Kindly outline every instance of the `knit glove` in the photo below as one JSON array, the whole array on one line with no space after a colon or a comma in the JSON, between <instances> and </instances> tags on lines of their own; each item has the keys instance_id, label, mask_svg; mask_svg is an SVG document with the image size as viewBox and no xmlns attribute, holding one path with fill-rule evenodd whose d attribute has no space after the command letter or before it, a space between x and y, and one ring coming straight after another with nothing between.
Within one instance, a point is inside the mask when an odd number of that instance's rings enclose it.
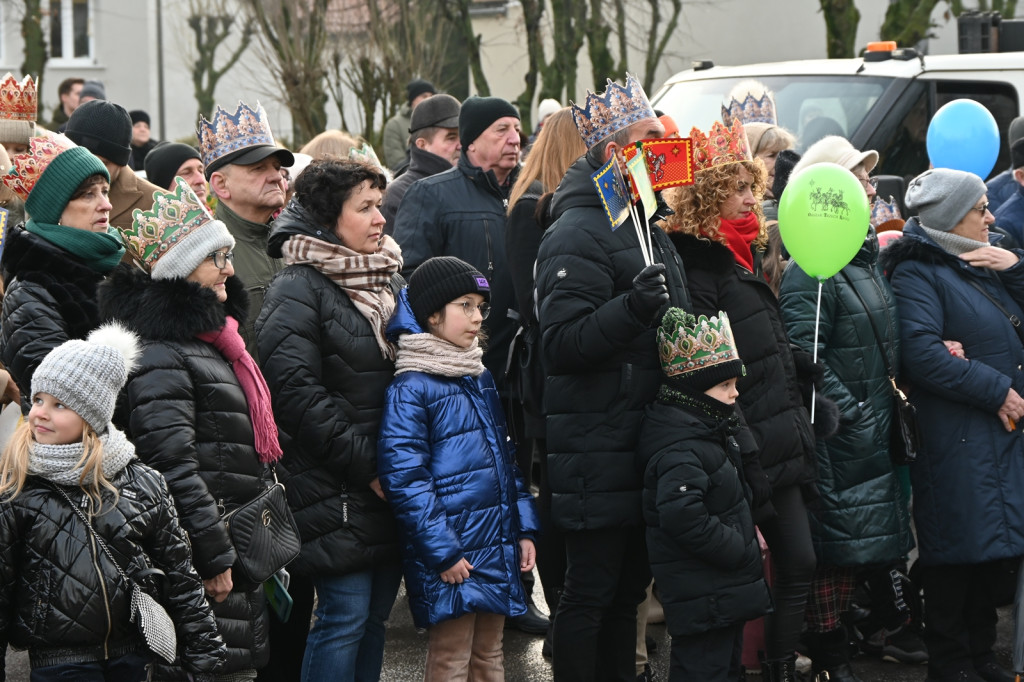
<instances>
[{"instance_id":1,"label":"knit glove","mask_svg":"<svg viewBox=\"0 0 1024 682\"><path fill-rule=\"evenodd\" d=\"M644 268L633 280L632 290L627 296L627 304L636 317L647 325L655 322L662 308L670 299L665 276L666 268L663 263L654 263Z\"/></svg>"}]
</instances>

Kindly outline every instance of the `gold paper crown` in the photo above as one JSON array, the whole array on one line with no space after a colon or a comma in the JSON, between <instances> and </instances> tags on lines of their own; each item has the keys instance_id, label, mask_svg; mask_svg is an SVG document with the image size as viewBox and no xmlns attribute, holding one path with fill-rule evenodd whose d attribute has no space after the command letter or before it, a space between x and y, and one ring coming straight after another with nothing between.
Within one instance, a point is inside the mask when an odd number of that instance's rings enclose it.
<instances>
[{"instance_id":1,"label":"gold paper crown","mask_svg":"<svg viewBox=\"0 0 1024 682\"><path fill-rule=\"evenodd\" d=\"M639 121L655 117L653 109L639 81L627 72L625 87L608 78L605 92L599 96L589 91L582 108L571 102L571 110L578 132L589 149L606 137Z\"/></svg>"},{"instance_id":2,"label":"gold paper crown","mask_svg":"<svg viewBox=\"0 0 1024 682\"><path fill-rule=\"evenodd\" d=\"M745 80L733 87L728 96L730 100L722 105L722 122L729 127L735 119L744 124L757 122L777 125L777 118L773 93L763 84L755 80Z\"/></svg>"},{"instance_id":3,"label":"gold paper crown","mask_svg":"<svg viewBox=\"0 0 1024 682\"><path fill-rule=\"evenodd\" d=\"M740 361L729 319L725 311L720 311L717 317L695 316L678 308L670 308L664 316L657 332L659 355L663 371L668 377L676 376L730 362Z\"/></svg>"},{"instance_id":4,"label":"gold paper crown","mask_svg":"<svg viewBox=\"0 0 1024 682\"><path fill-rule=\"evenodd\" d=\"M740 120L735 120L729 128L716 121L709 132L705 134L695 127L691 130L690 137L693 143L695 172L700 172L716 166L752 160L747 138Z\"/></svg>"},{"instance_id":5,"label":"gold paper crown","mask_svg":"<svg viewBox=\"0 0 1024 682\"><path fill-rule=\"evenodd\" d=\"M197 132L204 167L209 168L213 162L232 152L261 145L276 145L265 111L258 101L254 109L240 101L238 107L233 115L217 105L212 122L201 116Z\"/></svg>"},{"instance_id":6,"label":"gold paper crown","mask_svg":"<svg viewBox=\"0 0 1024 682\"><path fill-rule=\"evenodd\" d=\"M881 196L877 196L871 206L870 224L879 232L894 230L901 230L905 222L902 218L898 207L893 197L887 202Z\"/></svg>"},{"instance_id":7,"label":"gold paper crown","mask_svg":"<svg viewBox=\"0 0 1024 682\"><path fill-rule=\"evenodd\" d=\"M36 84L30 75L26 75L20 84L11 73L7 71L0 83L0 119L34 123L37 119L38 106Z\"/></svg>"},{"instance_id":8,"label":"gold paper crown","mask_svg":"<svg viewBox=\"0 0 1024 682\"><path fill-rule=\"evenodd\" d=\"M214 220L204 203L200 200L185 180L180 177L174 177L175 188L171 191L158 191L153 193L154 203L150 211L133 210L133 223L130 229L119 228L126 246L133 256L148 270L173 246L201 226Z\"/></svg>"},{"instance_id":9,"label":"gold paper crown","mask_svg":"<svg viewBox=\"0 0 1024 682\"><path fill-rule=\"evenodd\" d=\"M16 154L11 160L13 165L3 177L3 181L22 201L26 201L30 193L43 173L54 159L60 154L77 146L68 138L62 134L49 133L44 135L29 138L29 152L22 154Z\"/></svg>"}]
</instances>

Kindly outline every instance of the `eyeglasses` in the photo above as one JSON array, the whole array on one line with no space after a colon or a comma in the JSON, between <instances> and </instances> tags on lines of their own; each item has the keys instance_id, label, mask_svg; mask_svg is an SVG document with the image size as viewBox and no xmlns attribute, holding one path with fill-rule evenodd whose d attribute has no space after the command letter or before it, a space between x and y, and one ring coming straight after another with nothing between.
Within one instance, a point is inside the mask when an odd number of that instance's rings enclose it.
<instances>
[{"instance_id":1,"label":"eyeglasses","mask_svg":"<svg viewBox=\"0 0 1024 682\"><path fill-rule=\"evenodd\" d=\"M486 302L482 303L478 306L469 301L464 301L460 302L454 302L454 305L461 307L467 318L472 318L474 311L479 310L483 320L486 320L490 314L491 308L490 304Z\"/></svg>"},{"instance_id":2,"label":"eyeglasses","mask_svg":"<svg viewBox=\"0 0 1024 682\"><path fill-rule=\"evenodd\" d=\"M219 269L224 269L230 261L233 263L234 255L233 251L223 252L218 251L208 254L207 258L212 259L215 266Z\"/></svg>"},{"instance_id":3,"label":"eyeglasses","mask_svg":"<svg viewBox=\"0 0 1024 682\"><path fill-rule=\"evenodd\" d=\"M878 181L877 177L869 177L865 175L864 177L855 176L865 189L870 188L877 189Z\"/></svg>"},{"instance_id":4,"label":"eyeglasses","mask_svg":"<svg viewBox=\"0 0 1024 682\"><path fill-rule=\"evenodd\" d=\"M989 209L990 204L988 201L979 206L975 206L970 210L978 211L983 217Z\"/></svg>"}]
</instances>

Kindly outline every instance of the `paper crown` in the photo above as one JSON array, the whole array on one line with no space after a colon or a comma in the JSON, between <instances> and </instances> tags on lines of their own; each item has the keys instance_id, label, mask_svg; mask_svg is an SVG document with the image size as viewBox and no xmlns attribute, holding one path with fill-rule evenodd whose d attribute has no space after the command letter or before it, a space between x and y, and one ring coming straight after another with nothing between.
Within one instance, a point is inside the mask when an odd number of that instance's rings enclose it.
<instances>
[{"instance_id":1,"label":"paper crown","mask_svg":"<svg viewBox=\"0 0 1024 682\"><path fill-rule=\"evenodd\" d=\"M49 134L28 139L29 151L23 154L16 154L11 160L13 165L3 177L3 181L22 201L26 201L29 195L44 172L55 158L62 153L77 146L63 134Z\"/></svg>"},{"instance_id":2,"label":"paper crown","mask_svg":"<svg viewBox=\"0 0 1024 682\"><path fill-rule=\"evenodd\" d=\"M571 102L571 110L577 130L589 149L606 137L639 121L655 117L653 109L639 81L627 72L625 87L608 78L605 92L601 96L588 91L583 108Z\"/></svg>"},{"instance_id":3,"label":"paper crown","mask_svg":"<svg viewBox=\"0 0 1024 682\"><path fill-rule=\"evenodd\" d=\"M777 125L777 118L773 93L761 83L755 80L745 80L733 87L728 96L729 100L722 105L722 122L729 127L735 119L745 124L756 122Z\"/></svg>"},{"instance_id":4,"label":"paper crown","mask_svg":"<svg viewBox=\"0 0 1024 682\"><path fill-rule=\"evenodd\" d=\"M240 101L234 115L218 105L211 122L201 115L197 132L203 164L208 168L217 160L233 152L260 145L276 146L266 113L258 101L254 109Z\"/></svg>"},{"instance_id":5,"label":"paper crown","mask_svg":"<svg viewBox=\"0 0 1024 682\"><path fill-rule=\"evenodd\" d=\"M37 119L37 110L38 106L36 84L30 75L25 76L23 80L19 83L11 73L7 72L0 82L0 119L16 121L22 121L34 123Z\"/></svg>"},{"instance_id":6,"label":"paper crown","mask_svg":"<svg viewBox=\"0 0 1024 682\"><path fill-rule=\"evenodd\" d=\"M175 176L173 190L153 192L153 207L148 212L137 208L133 212L133 223L130 229L119 228L127 248L132 255L146 269L151 271L154 264L174 246L201 226L214 220L208 209L184 179Z\"/></svg>"},{"instance_id":7,"label":"paper crown","mask_svg":"<svg viewBox=\"0 0 1024 682\"><path fill-rule=\"evenodd\" d=\"M721 310L717 317L695 316L679 308L670 308L663 317L657 333L660 362L664 373L670 378L732 362L741 362L727 314ZM739 376L743 371L738 371L732 376Z\"/></svg>"},{"instance_id":8,"label":"paper crown","mask_svg":"<svg viewBox=\"0 0 1024 682\"><path fill-rule=\"evenodd\" d=\"M706 135L697 128L693 128L690 133L693 146L695 172L700 172L716 166L752 160L748 141L741 122L735 119L729 128L716 121Z\"/></svg>"},{"instance_id":9,"label":"paper crown","mask_svg":"<svg viewBox=\"0 0 1024 682\"><path fill-rule=\"evenodd\" d=\"M895 230L901 230L905 222L902 218L897 204L894 198L890 196L889 201L885 201L881 196L876 196L871 206L870 224L874 227L877 232L881 232Z\"/></svg>"}]
</instances>

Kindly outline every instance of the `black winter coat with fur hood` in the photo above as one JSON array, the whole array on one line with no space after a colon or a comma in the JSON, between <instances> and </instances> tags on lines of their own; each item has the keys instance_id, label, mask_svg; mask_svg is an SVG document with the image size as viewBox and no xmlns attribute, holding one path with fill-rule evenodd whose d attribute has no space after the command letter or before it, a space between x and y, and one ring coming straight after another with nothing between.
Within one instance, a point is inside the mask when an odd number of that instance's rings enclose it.
<instances>
[{"instance_id":1,"label":"black winter coat with fur hood","mask_svg":"<svg viewBox=\"0 0 1024 682\"><path fill-rule=\"evenodd\" d=\"M815 479L815 440L808 413L801 396L793 350L787 335L777 299L766 281L738 265L733 254L725 245L678 233L670 235L685 265L695 315L715 315L724 310L728 315L747 374L738 381L739 403L745 420L752 432L760 451L760 463L773 488L812 483Z\"/></svg>"},{"instance_id":2,"label":"black winter coat with fur hood","mask_svg":"<svg viewBox=\"0 0 1024 682\"><path fill-rule=\"evenodd\" d=\"M212 344L197 339L196 334L221 328L229 314L244 324L249 304L242 284L235 276L227 279L227 302L219 303L213 291L183 279L156 280L129 265L120 265L98 291L101 317L123 322L142 337L142 352L124 390L123 409L116 419L136 446L138 457L165 475L182 523L190 538L195 568L204 581L222 573L233 565L237 557L220 515L256 497L264 488L267 472L257 455L247 400L230 364ZM212 606L230 655L221 673L263 667L268 654L263 590L259 588L250 592L233 591L226 600Z\"/></svg>"},{"instance_id":3,"label":"black winter coat with fur hood","mask_svg":"<svg viewBox=\"0 0 1024 682\"><path fill-rule=\"evenodd\" d=\"M96 301L97 286L105 276L93 270L68 252L25 230L20 225L9 230L0 265L6 285L0 329L0 359L17 383L22 396L23 411L27 413L31 397L31 380L36 367L51 350L69 339L83 338L98 325L99 317Z\"/></svg>"}]
</instances>

